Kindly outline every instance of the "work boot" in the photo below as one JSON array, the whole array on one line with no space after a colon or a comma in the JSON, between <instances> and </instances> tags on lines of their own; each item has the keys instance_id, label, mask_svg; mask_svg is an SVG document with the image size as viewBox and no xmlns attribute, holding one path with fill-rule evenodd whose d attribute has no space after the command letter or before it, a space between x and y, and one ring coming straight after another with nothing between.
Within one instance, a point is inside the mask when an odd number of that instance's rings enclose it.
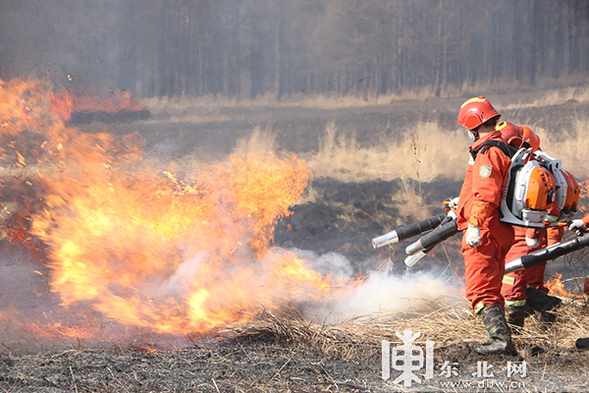
<instances>
[{"instance_id":1,"label":"work boot","mask_svg":"<svg viewBox=\"0 0 589 393\"><path fill-rule=\"evenodd\" d=\"M528 287L525 292L527 297L527 305L532 309L539 313L539 319L541 322L551 324L556 320L556 314L553 312L562 304L562 300L560 298L548 295L542 291L533 287Z\"/></svg>"},{"instance_id":2,"label":"work boot","mask_svg":"<svg viewBox=\"0 0 589 393\"><path fill-rule=\"evenodd\" d=\"M528 287L525 292L527 299L527 305L528 305L535 310L540 312L553 310L560 306L562 302L560 298L548 295L542 291L536 288L532 287Z\"/></svg>"},{"instance_id":3,"label":"work boot","mask_svg":"<svg viewBox=\"0 0 589 393\"><path fill-rule=\"evenodd\" d=\"M518 355L513 345L511 337L511 332L504 315L504 311L499 303L496 302L484 307L481 312L483 321L488 338L488 342L485 344L475 346L474 348L477 353L486 355L491 354L505 354L514 356Z\"/></svg>"},{"instance_id":4,"label":"work boot","mask_svg":"<svg viewBox=\"0 0 589 393\"><path fill-rule=\"evenodd\" d=\"M580 338L576 340L576 344L575 344L577 349L589 349L589 337L587 338Z\"/></svg>"},{"instance_id":5,"label":"work boot","mask_svg":"<svg viewBox=\"0 0 589 393\"><path fill-rule=\"evenodd\" d=\"M526 304L517 306L511 305L506 305L504 310L507 323L512 327L513 333L521 333L521 329L523 328L525 319L528 314Z\"/></svg>"}]
</instances>

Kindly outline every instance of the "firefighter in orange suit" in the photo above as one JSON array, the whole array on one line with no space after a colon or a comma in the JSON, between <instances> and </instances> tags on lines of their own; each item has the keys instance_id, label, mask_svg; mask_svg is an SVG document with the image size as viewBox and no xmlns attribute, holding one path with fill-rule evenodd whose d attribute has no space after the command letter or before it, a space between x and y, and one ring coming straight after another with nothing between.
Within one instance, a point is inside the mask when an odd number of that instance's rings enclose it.
<instances>
[{"instance_id":1,"label":"firefighter in orange suit","mask_svg":"<svg viewBox=\"0 0 589 393\"><path fill-rule=\"evenodd\" d=\"M474 143L469 149L471 153L457 207L458 229L464 231L462 246L465 264L466 296L476 313L481 315L489 339L487 343L475 346L475 351L482 354L506 353L516 355L511 338L511 332L506 321L503 308L504 304L501 288L505 267L505 257L514 240L513 226L501 223L498 208L505 188L511 164L510 158L497 147L491 146L478 150L487 141L498 140L504 142L500 132L495 129L500 115L485 97L478 97L469 100L462 104L458 117L458 124L466 128L470 138ZM472 156L474 151L478 151L476 157Z\"/></svg>"},{"instance_id":2,"label":"firefighter in orange suit","mask_svg":"<svg viewBox=\"0 0 589 393\"><path fill-rule=\"evenodd\" d=\"M548 319L554 317L547 312L557 307L562 302L559 298L547 295L548 290L544 285L544 274L546 263L542 263L529 268L507 274L503 277L502 294L505 300L505 311L507 322L512 325L521 328L524 324L525 317L533 310L539 311L543 317ZM506 257L506 262L514 260L524 255L560 241L564 230L560 226L547 229L526 228L514 226L514 242ZM526 126L519 126L506 122L501 122L497 127L506 142L517 148L523 147L527 148L531 147L533 152L540 149L540 138ZM546 226L556 222L560 214L557 203L554 202L545 219Z\"/></svg>"}]
</instances>

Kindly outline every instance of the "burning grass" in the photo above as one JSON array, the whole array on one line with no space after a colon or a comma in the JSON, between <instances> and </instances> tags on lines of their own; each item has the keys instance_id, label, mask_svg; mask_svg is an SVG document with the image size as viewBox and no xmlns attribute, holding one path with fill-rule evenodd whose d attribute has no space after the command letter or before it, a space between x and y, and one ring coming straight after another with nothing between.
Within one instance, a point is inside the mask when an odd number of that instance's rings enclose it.
<instances>
[{"instance_id":1,"label":"burning grass","mask_svg":"<svg viewBox=\"0 0 589 393\"><path fill-rule=\"evenodd\" d=\"M63 119L51 112L51 87L43 80L19 80L0 83L0 93L7 103L1 108L1 140L0 163L6 166L32 167L31 176L11 178L19 192L11 194L7 186L1 189L6 202L17 203L26 224L19 227L19 236L12 235L9 241L21 245L26 237L40 240L45 246L45 259L38 261L47 271L50 291L58 294L61 302L55 313L66 313L70 307L82 304L123 325L146 328L159 333L203 332L216 327L247 320L247 313L260 301L275 307L286 299L308 300L320 297L329 292L333 284L330 278L308 268L306 261L289 252L270 247L275 223L302 194L310 175L307 165L293 154L256 153L230 156L220 162L203 166L198 172L186 167L182 178L173 164L164 170L152 167L143 159L143 142L139 134L116 136L103 132L91 134L64 125ZM37 191L32 196L23 191L28 187Z\"/></svg>"},{"instance_id":2,"label":"burning grass","mask_svg":"<svg viewBox=\"0 0 589 393\"><path fill-rule=\"evenodd\" d=\"M527 319L527 326L521 335L515 336L515 344L527 365L527 377L506 379L504 370L507 359L499 356L479 357L470 348L470 344L481 342L483 337L482 323L465 306L441 307L431 302L428 311L410 311L396 315L379 314L334 325L311 323L302 319L293 308L279 316L267 309L262 309L253 322L218 331L207 339L195 340L174 350L163 350L144 345L131 348L117 344L105 349L86 348L82 343L71 349L26 355L5 354L0 356L0 386L4 391L47 390L70 390L99 392L122 391L135 392L150 391L175 392L196 391L203 392L234 391L238 392L309 391L400 391L403 387L381 379L381 340L399 342L395 334L406 329L421 332L421 339L434 341L435 377L413 388L428 391L455 391L439 384L445 381L480 382L472 375L478 361L485 360L494 365L495 378L488 378L496 382L515 380L525 383L525 391L584 391L589 387L585 376L589 369L587 353L573 349L576 337L589 336L587 306L581 302L568 301L563 305L554 324L547 325L534 316ZM459 377L443 378L440 368L446 360L459 363Z\"/></svg>"}]
</instances>

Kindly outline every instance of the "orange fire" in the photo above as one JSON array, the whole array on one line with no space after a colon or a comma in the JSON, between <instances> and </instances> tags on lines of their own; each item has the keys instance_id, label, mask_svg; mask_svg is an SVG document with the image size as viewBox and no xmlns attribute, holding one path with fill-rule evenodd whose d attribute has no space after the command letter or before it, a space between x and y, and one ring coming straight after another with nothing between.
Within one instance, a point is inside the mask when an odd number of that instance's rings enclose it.
<instances>
[{"instance_id":1,"label":"orange fire","mask_svg":"<svg viewBox=\"0 0 589 393\"><path fill-rule=\"evenodd\" d=\"M579 295L573 294L569 292L564 289L564 285L562 281L562 274L556 272L555 275L547 280L545 284L546 288L548 288L551 294L557 296L573 298L578 299L583 299L584 297Z\"/></svg>"},{"instance_id":2,"label":"orange fire","mask_svg":"<svg viewBox=\"0 0 589 393\"><path fill-rule=\"evenodd\" d=\"M588 198L589 200L589 179L587 179L583 181L579 181L579 186L580 190L579 199L581 201L587 201ZM579 202L579 206L578 210L586 215L588 211L586 204L580 203Z\"/></svg>"},{"instance_id":3,"label":"orange fire","mask_svg":"<svg viewBox=\"0 0 589 393\"><path fill-rule=\"evenodd\" d=\"M288 214L288 207L297 201L307 184L311 172L305 163L293 155L255 154L229 156L224 162L193 168L157 170L141 158L143 139L137 134L119 137L103 133L91 134L64 127L63 119L51 112L52 88L46 81L18 79L0 83L0 163L4 167L3 176L28 182L35 188L34 203L24 193L18 193L14 202L27 207L27 225L22 227L26 236L44 244L47 261L42 261L48 270L50 291L59 295L62 307L71 310L83 305L122 325L144 328L154 332L172 334L204 332L217 327L248 320L260 305L273 309L289 302L318 301L332 290L334 280L309 268L306 261L287 251L272 247L274 225L277 219ZM55 320L48 327L67 335L80 330ZM17 174L6 169L19 167ZM14 235L11 242L21 242Z\"/></svg>"},{"instance_id":4,"label":"orange fire","mask_svg":"<svg viewBox=\"0 0 589 393\"><path fill-rule=\"evenodd\" d=\"M72 110L78 112L101 112L114 114L123 111L142 111L146 109L141 102L134 98L129 90L125 90L115 89L114 91L110 91L100 98L98 95L90 96L85 96L79 97L73 96L72 101Z\"/></svg>"},{"instance_id":5,"label":"orange fire","mask_svg":"<svg viewBox=\"0 0 589 393\"><path fill-rule=\"evenodd\" d=\"M62 90L51 95L49 109L55 115L68 122L72 120L72 113L76 112L81 113L104 113L113 115L123 112L139 112L147 110L141 102L132 96L131 91L117 89L106 93L93 95L78 96L64 89L60 89Z\"/></svg>"}]
</instances>

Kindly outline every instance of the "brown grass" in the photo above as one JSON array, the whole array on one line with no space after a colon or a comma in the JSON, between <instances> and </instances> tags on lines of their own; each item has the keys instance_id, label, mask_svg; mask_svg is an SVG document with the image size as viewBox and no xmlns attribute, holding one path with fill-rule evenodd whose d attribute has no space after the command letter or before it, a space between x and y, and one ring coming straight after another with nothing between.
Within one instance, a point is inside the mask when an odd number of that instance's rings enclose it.
<instances>
[{"instance_id":1,"label":"brown grass","mask_svg":"<svg viewBox=\"0 0 589 393\"><path fill-rule=\"evenodd\" d=\"M368 181L415 177L415 164L412 136L417 137L420 145L419 157L422 164L419 169L421 180L427 182L437 178L461 181L467 157L468 138L458 126L450 127L426 120L429 112L434 116L441 111L454 112L464 97L460 96L433 99L426 92L375 97L366 100L354 96L346 97L321 96L311 97L295 97L278 101L274 95L268 95L252 100L238 100L226 97L186 97L167 99L148 98L143 100L153 114L152 126L158 126L158 122L190 124L219 123L221 128L226 123L241 121L252 126L240 132L243 136L235 142L235 150L240 152L281 149L280 144L291 131L277 128L285 113L291 113L293 120L317 115L320 121L306 128L297 128L297 132L303 132L307 137L320 139L318 149L298 153L318 175L345 181ZM585 136L589 123L588 115L564 104L571 100L581 103L589 102L589 91L585 86L541 91L490 95L496 107L505 114L505 120L528 125L541 137L543 150L563 160L563 167L583 180L589 173L589 161L585 159L589 146L589 139ZM392 119L403 118L408 112L417 111L423 115L416 124L399 126L393 121L358 125L335 121L349 111L377 112L385 117L389 112ZM534 113L533 108L545 108L544 114ZM524 115L532 110L531 117ZM549 107L563 105L556 109ZM368 138L370 144L363 143ZM560 122L567 126L559 127Z\"/></svg>"},{"instance_id":2,"label":"brown grass","mask_svg":"<svg viewBox=\"0 0 589 393\"><path fill-rule=\"evenodd\" d=\"M584 302L565 300L558 321L547 326L534 317L529 318L523 334L514 337L515 344L527 365L528 375L524 378L505 378L505 361L517 362L522 359L491 356L476 356L470 345L484 340L482 323L463 305L440 307L438 301L416 302L415 309L395 314L376 314L334 325L311 323L303 319L294 307L280 314L263 309L253 322L218 331L214 340L194 340L194 347L174 350L161 350L145 348L126 348L119 345L104 349L80 348L30 355L0 354L0 391L11 392L23 391L136 392L325 392L466 391L460 388L440 385L449 380L456 382L476 383L482 380L471 375L480 360L494 364L494 381L521 382L526 385L516 391L535 392L587 391L588 386L589 361L586 351L574 350L576 337L588 336L589 311ZM433 340L435 344L434 355L434 378L408 389L381 378L381 341L400 342L395 333L406 329L422 333L417 341ZM460 363L460 376L448 379L440 375L440 367L445 360Z\"/></svg>"},{"instance_id":3,"label":"brown grass","mask_svg":"<svg viewBox=\"0 0 589 393\"><path fill-rule=\"evenodd\" d=\"M234 340L242 342L258 341L277 343L286 346L307 345L329 354L336 352L332 349L343 344L350 345L360 351L367 345L380 345L381 340L389 340L398 341L394 333L409 329L422 332L422 337L435 341L439 347L446 347L460 343L477 343L483 341L485 336L483 324L480 319L469 310L466 304L441 307L442 302L423 299L420 303L417 299L415 307L401 313L390 314L384 313L357 317L334 325L317 324L307 321L300 315L286 314L278 317L268 309L264 309L253 322L229 328L219 333L220 340ZM548 350L565 351L574 347L575 340L580 337L589 337L589 308L584 301L565 299L563 305L557 313L557 320L550 324L542 321L539 314L532 315L526 318L525 328L518 334L514 334L515 343L521 345L538 345ZM363 354L359 353L348 354L349 358L361 358Z\"/></svg>"},{"instance_id":4,"label":"brown grass","mask_svg":"<svg viewBox=\"0 0 589 393\"><path fill-rule=\"evenodd\" d=\"M176 112L190 109L199 108L209 111L220 108L285 108L330 109L359 108L371 106L388 106L398 102L415 101L423 101L429 99L434 99L431 89L425 88L418 91L409 91L402 93L391 93L378 96L371 94L366 97L356 95L340 96L325 94L319 94L311 96L305 94L295 95L278 100L274 93L268 93L255 99L240 98L210 95L198 97L175 97L171 98L161 97L142 98L141 101L153 112ZM513 109L549 105L558 105L572 99L582 102L589 102L589 94L586 87L566 87L559 89L553 89L540 92L508 94L506 100L497 102L505 109ZM488 91L487 88L475 86L459 91L450 91L443 98L448 98L454 96L462 97L467 89L475 92ZM472 93L473 96L481 93Z\"/></svg>"},{"instance_id":5,"label":"brown grass","mask_svg":"<svg viewBox=\"0 0 589 393\"><path fill-rule=\"evenodd\" d=\"M278 345L289 349L294 354L300 351L312 357L353 364L364 374L363 385L370 387L366 391L379 391L394 388L403 390L402 386L392 385L390 381L379 381L381 341L400 342L395 333L407 329L422 333L418 341L433 340L435 344L435 358L436 377L420 388L429 386L437 391L454 391L439 388L439 368L445 360L461 362L462 370L469 368L476 370L477 361L484 360L494 363L496 372L508 361L515 362L525 360L528 364L528 377L520 379L525 383L525 391L581 391L588 386L585 376L589 368L589 360L584 352L575 349L575 339L589 336L589 310L585 302L565 299L556 322L549 324L541 321L537 314L526 318L526 326L520 334L514 334L514 341L521 358L481 357L472 350L471 345L485 341L484 329L479 317L475 316L465 305L437 308L436 302L432 303L429 310L417 312L411 311L393 315L375 315L359 318L335 325L312 324L298 317L287 316L278 317L267 310L259 315L254 322L225 330L220 337L221 342L247 344L262 343L266 346ZM468 374L466 380L477 381ZM359 365L368 365L368 369ZM361 386L356 382L355 387Z\"/></svg>"},{"instance_id":6,"label":"brown grass","mask_svg":"<svg viewBox=\"0 0 589 393\"><path fill-rule=\"evenodd\" d=\"M326 125L325 133L321 140L319 151L315 154L308 155L304 157L310 166L324 176L348 182L353 181L391 180L399 178L415 178L416 170L414 152L414 141L411 136L418 137L420 142L419 159L428 165L420 165L420 176L422 181L429 181L441 176L453 180L457 180L462 177L464 168L468 142L463 132L456 130L449 132L443 130L435 123L428 122L417 124L413 132L399 138L387 138L384 133L374 129L371 138L380 138L380 143L373 147L360 147L355 134L349 135L339 131L333 123Z\"/></svg>"}]
</instances>

